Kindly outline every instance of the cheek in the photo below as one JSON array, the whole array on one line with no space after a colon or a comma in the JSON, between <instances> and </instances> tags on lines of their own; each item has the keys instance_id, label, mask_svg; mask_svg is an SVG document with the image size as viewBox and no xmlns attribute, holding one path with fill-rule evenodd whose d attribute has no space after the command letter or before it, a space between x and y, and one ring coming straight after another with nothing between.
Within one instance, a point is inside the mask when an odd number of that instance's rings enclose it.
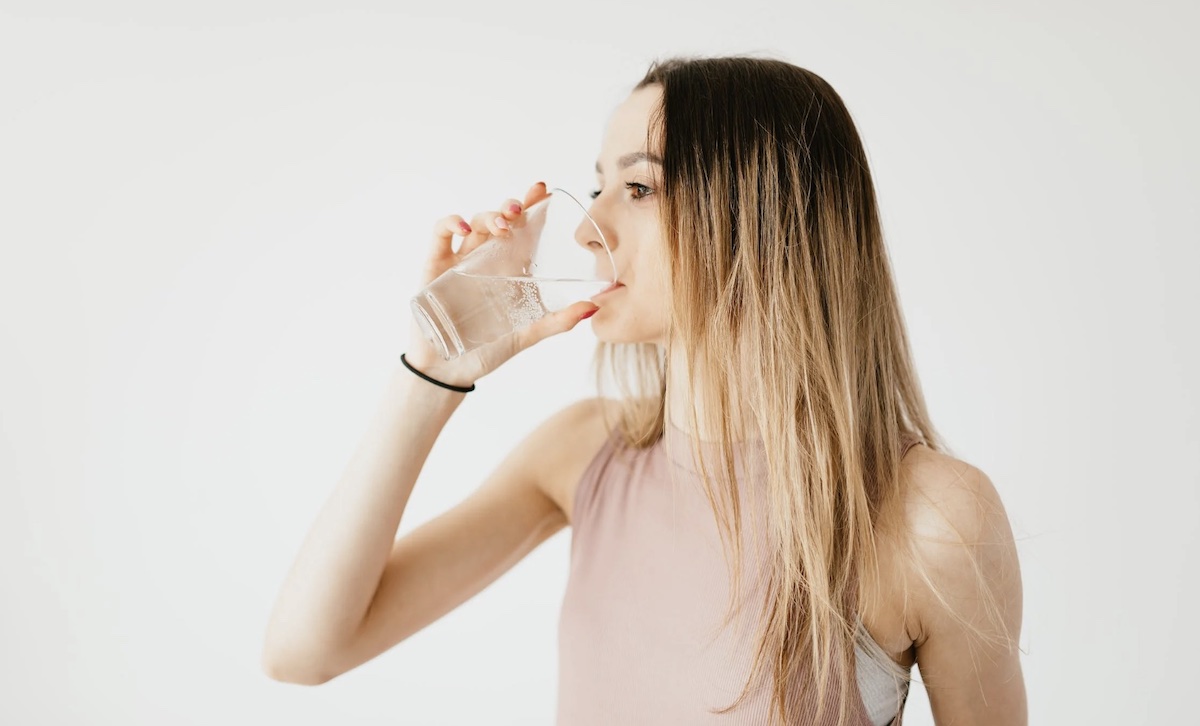
<instances>
[{"instance_id":1,"label":"cheek","mask_svg":"<svg viewBox=\"0 0 1200 726\"><path fill-rule=\"evenodd\" d=\"M632 285L644 296L661 296L669 287L669 272L666 261L661 259L652 252L642 251L632 263L628 277L632 281Z\"/></svg>"},{"instance_id":2,"label":"cheek","mask_svg":"<svg viewBox=\"0 0 1200 726\"><path fill-rule=\"evenodd\" d=\"M651 271L645 278L646 285L642 291L644 298L643 303L648 306L655 306L656 309L669 306L671 301L670 284L666 269L659 268Z\"/></svg>"}]
</instances>

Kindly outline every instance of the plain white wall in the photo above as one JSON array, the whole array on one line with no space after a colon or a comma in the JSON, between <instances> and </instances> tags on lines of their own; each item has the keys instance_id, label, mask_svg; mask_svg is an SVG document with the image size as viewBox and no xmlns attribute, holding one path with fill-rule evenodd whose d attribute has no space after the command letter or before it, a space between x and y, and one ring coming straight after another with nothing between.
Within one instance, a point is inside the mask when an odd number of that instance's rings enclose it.
<instances>
[{"instance_id":1,"label":"plain white wall","mask_svg":"<svg viewBox=\"0 0 1200 726\"><path fill-rule=\"evenodd\" d=\"M555 704L557 612L566 577L569 531L558 535L475 599L383 656L317 689L272 682L259 669L265 621L285 571L372 415L412 324L407 307L436 217L488 209L540 178L586 192L605 119L653 58L678 53L770 53L820 73L844 96L869 149L898 285L933 417L958 454L988 473L1001 492L1019 542L1025 586L1024 663L1032 723L1158 724L1196 718L1200 459L1197 327L1198 127L1194 4L1007 1L1003 3L663 3L528 4L192 3L0 4L0 722L15 724L551 724ZM480 382L451 420L418 482L400 533L457 503L547 414L592 391L588 363L594 340L588 324L526 352ZM923 690L914 686L905 722L932 724Z\"/></svg>"}]
</instances>

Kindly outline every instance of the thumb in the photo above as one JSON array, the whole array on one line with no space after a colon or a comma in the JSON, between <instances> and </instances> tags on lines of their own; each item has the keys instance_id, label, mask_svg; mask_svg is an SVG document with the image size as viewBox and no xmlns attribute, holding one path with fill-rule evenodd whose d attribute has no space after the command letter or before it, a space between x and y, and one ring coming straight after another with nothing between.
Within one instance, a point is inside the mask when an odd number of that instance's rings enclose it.
<instances>
[{"instance_id":1,"label":"thumb","mask_svg":"<svg viewBox=\"0 0 1200 726\"><path fill-rule=\"evenodd\" d=\"M589 301L579 301L563 309L547 315L521 330L517 331L518 347L523 350L548 337L571 330L583 320L599 310L599 306Z\"/></svg>"}]
</instances>

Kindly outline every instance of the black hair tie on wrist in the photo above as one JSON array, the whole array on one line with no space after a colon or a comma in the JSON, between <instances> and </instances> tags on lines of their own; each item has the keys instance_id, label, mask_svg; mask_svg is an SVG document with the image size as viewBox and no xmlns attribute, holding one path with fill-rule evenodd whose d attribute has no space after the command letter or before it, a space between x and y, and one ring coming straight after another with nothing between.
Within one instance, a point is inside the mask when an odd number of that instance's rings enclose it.
<instances>
[{"instance_id":1,"label":"black hair tie on wrist","mask_svg":"<svg viewBox=\"0 0 1200 726\"><path fill-rule=\"evenodd\" d=\"M466 393L475 390L475 383L468 387L464 387L456 386L439 381L417 370L409 364L405 357L405 354L401 353L400 359L406 368L421 378L433 384L449 390L462 393Z\"/></svg>"}]
</instances>

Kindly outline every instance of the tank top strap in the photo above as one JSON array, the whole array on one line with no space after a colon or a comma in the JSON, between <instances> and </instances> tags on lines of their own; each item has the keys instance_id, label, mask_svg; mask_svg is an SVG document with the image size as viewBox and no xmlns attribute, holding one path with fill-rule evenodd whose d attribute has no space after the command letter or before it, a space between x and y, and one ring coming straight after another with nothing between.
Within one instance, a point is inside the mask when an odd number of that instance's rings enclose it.
<instances>
[{"instance_id":1,"label":"tank top strap","mask_svg":"<svg viewBox=\"0 0 1200 726\"><path fill-rule=\"evenodd\" d=\"M906 432L901 433L901 449L900 458L902 459L914 445L925 443L919 435L913 432Z\"/></svg>"}]
</instances>

